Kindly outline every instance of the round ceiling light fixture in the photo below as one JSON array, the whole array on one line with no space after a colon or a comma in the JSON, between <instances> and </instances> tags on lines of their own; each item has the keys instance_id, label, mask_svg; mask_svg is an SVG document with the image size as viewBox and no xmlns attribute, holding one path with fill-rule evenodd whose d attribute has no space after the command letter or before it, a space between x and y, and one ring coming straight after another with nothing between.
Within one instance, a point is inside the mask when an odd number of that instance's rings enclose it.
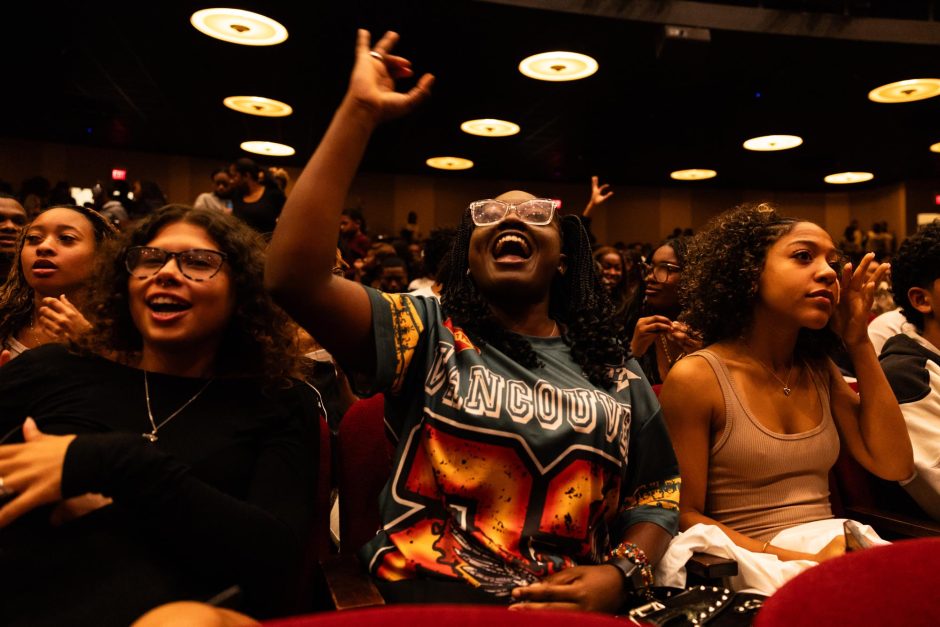
<instances>
[{"instance_id":1,"label":"round ceiling light fixture","mask_svg":"<svg viewBox=\"0 0 940 627\"><path fill-rule=\"evenodd\" d=\"M280 101L259 96L231 96L224 99L223 103L226 107L245 114L267 117L283 117L291 115L293 110L291 106L285 103Z\"/></svg>"},{"instance_id":2,"label":"round ceiling light fixture","mask_svg":"<svg viewBox=\"0 0 940 627\"><path fill-rule=\"evenodd\" d=\"M867 97L872 101L880 103L901 103L922 100L940 95L940 79L934 78L919 78L899 81L880 86L870 91Z\"/></svg>"},{"instance_id":3,"label":"round ceiling light fixture","mask_svg":"<svg viewBox=\"0 0 940 627\"><path fill-rule=\"evenodd\" d=\"M461 130L468 134L489 137L502 137L514 135L520 132L520 126L512 122L497 119L485 118L465 121L460 126Z\"/></svg>"},{"instance_id":4,"label":"round ceiling light fixture","mask_svg":"<svg viewBox=\"0 0 940 627\"><path fill-rule=\"evenodd\" d=\"M244 141L240 145L241 149L247 152L269 156L277 156L277 157L294 155L296 151L292 146L274 142L260 140Z\"/></svg>"},{"instance_id":5,"label":"round ceiling light fixture","mask_svg":"<svg viewBox=\"0 0 940 627\"><path fill-rule=\"evenodd\" d=\"M267 46L279 44L288 38L288 31L283 25L269 17L257 13L231 8L208 8L193 13L190 19L191 24L199 31L211 37L235 44L255 46Z\"/></svg>"},{"instance_id":6,"label":"round ceiling light fixture","mask_svg":"<svg viewBox=\"0 0 940 627\"><path fill-rule=\"evenodd\" d=\"M867 172L855 172L850 171L831 174L824 177L824 182L831 184L849 184L865 182L873 179L874 177L873 173Z\"/></svg>"},{"instance_id":7,"label":"round ceiling light fixture","mask_svg":"<svg viewBox=\"0 0 940 627\"><path fill-rule=\"evenodd\" d=\"M580 53L565 51L552 51L529 56L521 61L518 67L519 71L524 75L537 80L550 81L554 82L579 80L593 75L599 68L597 61L591 57Z\"/></svg>"},{"instance_id":8,"label":"round ceiling light fixture","mask_svg":"<svg viewBox=\"0 0 940 627\"><path fill-rule=\"evenodd\" d=\"M713 178L718 175L717 174L716 170L706 169L688 169L670 172L670 177L675 180L690 181L703 180Z\"/></svg>"},{"instance_id":9,"label":"round ceiling light fixture","mask_svg":"<svg viewBox=\"0 0 940 627\"><path fill-rule=\"evenodd\" d=\"M433 157L426 160L426 164L432 168L446 170L464 170L472 168L474 165L473 161L464 158L449 156L443 156L439 157Z\"/></svg>"},{"instance_id":10,"label":"round ceiling light fixture","mask_svg":"<svg viewBox=\"0 0 940 627\"><path fill-rule=\"evenodd\" d=\"M777 151L791 149L801 145L804 141L801 137L793 135L767 135L748 139L743 143L743 147L748 150L755 151Z\"/></svg>"},{"instance_id":11,"label":"round ceiling light fixture","mask_svg":"<svg viewBox=\"0 0 940 627\"><path fill-rule=\"evenodd\" d=\"M940 142L939 142L932 144L930 147L930 151L937 153L940 153Z\"/></svg>"}]
</instances>

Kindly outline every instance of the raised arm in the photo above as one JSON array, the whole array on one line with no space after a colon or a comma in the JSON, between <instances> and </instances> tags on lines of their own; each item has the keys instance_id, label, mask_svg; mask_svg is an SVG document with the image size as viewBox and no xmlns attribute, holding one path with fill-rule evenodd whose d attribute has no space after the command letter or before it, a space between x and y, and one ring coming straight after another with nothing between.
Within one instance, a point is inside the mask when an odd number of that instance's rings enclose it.
<instances>
[{"instance_id":1,"label":"raised arm","mask_svg":"<svg viewBox=\"0 0 940 627\"><path fill-rule=\"evenodd\" d=\"M660 396L664 416L681 470L682 486L680 497L680 530L684 531L699 523L717 525L736 545L753 552L762 552L775 555L782 560L803 559L821 561L842 553L844 548L835 543L826 547L816 555L785 550L738 532L708 516L705 511L712 433L724 425L724 402L716 376L704 360L692 357L677 361L663 385ZM769 502L767 508L775 506Z\"/></svg>"},{"instance_id":2,"label":"raised arm","mask_svg":"<svg viewBox=\"0 0 940 627\"><path fill-rule=\"evenodd\" d=\"M357 371L370 371L374 364L374 350L371 344L371 313L368 296L362 286L332 274L340 216L347 193L373 130L382 121L404 115L428 95L434 77L425 74L407 94L395 92L395 79L412 76L410 61L390 53L398 39L398 34L389 31L371 48L369 31L358 30L356 58L348 90L320 144L298 179L282 212L269 247L265 276L266 286L278 303L336 357L341 364Z\"/></svg>"},{"instance_id":3,"label":"raised arm","mask_svg":"<svg viewBox=\"0 0 940 627\"><path fill-rule=\"evenodd\" d=\"M832 413L845 445L862 466L883 479L898 481L910 478L914 474L913 450L901 410L880 365L867 331L868 320L876 285L886 277L889 267L887 263L879 266L870 279L866 279L868 267L873 262L874 254L868 253L853 273L850 263L843 267L840 300L832 328L841 335L852 361L858 382L858 395L846 384L835 365L830 363L831 395Z\"/></svg>"}]
</instances>

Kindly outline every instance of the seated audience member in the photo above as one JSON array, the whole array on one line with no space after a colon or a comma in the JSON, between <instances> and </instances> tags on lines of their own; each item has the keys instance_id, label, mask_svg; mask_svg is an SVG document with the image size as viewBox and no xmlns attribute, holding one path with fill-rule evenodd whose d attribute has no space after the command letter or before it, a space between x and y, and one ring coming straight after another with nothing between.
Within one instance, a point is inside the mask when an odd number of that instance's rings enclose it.
<instances>
[{"instance_id":1,"label":"seated audience member","mask_svg":"<svg viewBox=\"0 0 940 627\"><path fill-rule=\"evenodd\" d=\"M91 327L82 312L87 283L91 279L96 259L104 241L114 236L115 230L110 221L91 209L69 205L49 208L28 225L16 244L13 268L6 283L0 289L0 339L3 351L15 357L27 350L43 344L72 340Z\"/></svg>"},{"instance_id":2,"label":"seated audience member","mask_svg":"<svg viewBox=\"0 0 940 627\"><path fill-rule=\"evenodd\" d=\"M260 166L250 159L242 157L228 167L231 184L232 213L258 232L264 234L272 232L285 201L285 196L275 181L265 177Z\"/></svg>"},{"instance_id":3,"label":"seated audience member","mask_svg":"<svg viewBox=\"0 0 940 627\"><path fill-rule=\"evenodd\" d=\"M868 327L868 334L876 354L880 355L887 340L899 334L905 333L909 330L917 330L908 321L902 312L899 308L881 314L871 321Z\"/></svg>"},{"instance_id":4,"label":"seated audience member","mask_svg":"<svg viewBox=\"0 0 940 627\"><path fill-rule=\"evenodd\" d=\"M630 337L638 319L643 297L641 291L643 284L641 268L628 265L624 256L618 249L608 246L602 246L594 251L593 257L601 276L601 280L614 306L616 319L622 328L622 337Z\"/></svg>"},{"instance_id":5,"label":"seated audience member","mask_svg":"<svg viewBox=\"0 0 940 627\"><path fill-rule=\"evenodd\" d=\"M780 216L771 206L763 205L738 207L717 217L690 242L680 290L687 322L702 333L705 348L676 363L659 395L683 475L680 523L685 543L720 537L719 547L739 560L744 586L770 592L799 569L844 552L843 524L832 519L827 476L843 445L864 468L887 480L905 480L914 472L911 446L901 413L872 348L866 329L875 284L888 272L887 264L868 274L873 255L866 255L857 269L841 264L841 256L827 233L814 223ZM853 362L858 380L858 394L849 387L826 352L841 340ZM794 566L780 565L789 560L807 560ZM682 549L678 540L669 551Z\"/></svg>"},{"instance_id":6,"label":"seated audience member","mask_svg":"<svg viewBox=\"0 0 940 627\"><path fill-rule=\"evenodd\" d=\"M685 323L678 321L680 310L678 286L684 267L687 244L687 240L681 236L668 239L655 249L646 273L644 293L645 299L633 332L630 346L633 354L638 360L651 384L661 384L677 361L701 347L701 343Z\"/></svg>"},{"instance_id":7,"label":"seated audience member","mask_svg":"<svg viewBox=\"0 0 940 627\"><path fill-rule=\"evenodd\" d=\"M168 204L166 196L157 183L147 180L135 180L132 185L133 197L132 218L139 219L146 217L160 208Z\"/></svg>"},{"instance_id":8,"label":"seated audience member","mask_svg":"<svg viewBox=\"0 0 940 627\"><path fill-rule=\"evenodd\" d=\"M457 232L451 228L438 228L432 230L424 243L423 256L423 264L426 276L412 281L409 285L409 291L415 295L421 295L439 299L442 287L441 279L443 278L442 271L446 271L446 260L449 255Z\"/></svg>"},{"instance_id":9,"label":"seated audience member","mask_svg":"<svg viewBox=\"0 0 940 627\"><path fill-rule=\"evenodd\" d=\"M102 268L94 289L93 328L76 346L49 345L29 352L0 369L0 488L5 498L0 514L0 572L17 575L4 578L3 625L125 625L157 604L184 599L208 599L236 584L242 588L244 607L262 615L283 611L292 594L314 505L317 444L313 391L290 378L299 368L288 320L263 291L263 251L258 236L236 219L218 212L171 205L155 212L127 236L117 256Z\"/></svg>"},{"instance_id":10,"label":"seated audience member","mask_svg":"<svg viewBox=\"0 0 940 627\"><path fill-rule=\"evenodd\" d=\"M18 201L11 195L0 193L0 283L5 282L10 272L16 253L18 238L27 221L26 211Z\"/></svg>"},{"instance_id":11,"label":"seated audience member","mask_svg":"<svg viewBox=\"0 0 940 627\"><path fill-rule=\"evenodd\" d=\"M371 378L374 390L385 390L387 421L398 437L393 472L379 502L384 525L360 555L388 599L510 603L518 610L566 607L616 612L650 581L648 563L655 564L675 530L679 484L675 461L654 393L614 333L610 304L594 270L589 244L578 218L558 216L555 201L519 191L472 203L462 215L441 300L379 292L332 275L335 224L371 132L381 121L404 114L426 96L433 79L425 74L407 94L394 92L394 79L412 75L409 61L389 53L398 36L389 32L370 49L368 31L359 31L355 65L348 91L319 147L300 176L272 239L265 281L280 303L335 356L347 371Z\"/></svg>"},{"instance_id":12,"label":"seated audience member","mask_svg":"<svg viewBox=\"0 0 940 627\"><path fill-rule=\"evenodd\" d=\"M231 188L231 179L227 169L223 168L219 168L212 172L210 179L213 184L213 191L209 192L201 193L196 199L193 206L197 209L208 209L220 211L226 213L232 213Z\"/></svg>"},{"instance_id":13,"label":"seated audience member","mask_svg":"<svg viewBox=\"0 0 940 627\"><path fill-rule=\"evenodd\" d=\"M881 356L881 365L900 405L911 439L917 476L905 485L908 492L931 517L940 522L940 395L940 221L935 221L910 237L903 243L894 259L891 272L895 299L910 326L885 343Z\"/></svg>"},{"instance_id":14,"label":"seated audience member","mask_svg":"<svg viewBox=\"0 0 940 627\"><path fill-rule=\"evenodd\" d=\"M365 219L360 209L351 208L343 210L339 224L339 240L338 245L347 264L353 266L356 261L364 259L367 255L372 245L370 238L365 233Z\"/></svg>"},{"instance_id":15,"label":"seated audience member","mask_svg":"<svg viewBox=\"0 0 940 627\"><path fill-rule=\"evenodd\" d=\"M382 261L379 269L375 287L383 292L392 293L398 293L407 291L408 277L406 262L399 257L394 256L386 258Z\"/></svg>"}]
</instances>

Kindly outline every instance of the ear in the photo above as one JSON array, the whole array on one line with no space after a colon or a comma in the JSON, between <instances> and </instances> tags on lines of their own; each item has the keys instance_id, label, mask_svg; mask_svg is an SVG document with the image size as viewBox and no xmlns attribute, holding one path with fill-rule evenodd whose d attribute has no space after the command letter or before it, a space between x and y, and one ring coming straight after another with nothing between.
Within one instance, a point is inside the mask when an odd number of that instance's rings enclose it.
<instances>
[{"instance_id":1,"label":"ear","mask_svg":"<svg viewBox=\"0 0 940 627\"><path fill-rule=\"evenodd\" d=\"M558 267L558 271L560 275L564 276L567 270L567 255L561 252Z\"/></svg>"},{"instance_id":2,"label":"ear","mask_svg":"<svg viewBox=\"0 0 940 627\"><path fill-rule=\"evenodd\" d=\"M930 291L920 287L911 287L908 291L908 298L912 306L921 313L925 315L930 315L936 312Z\"/></svg>"}]
</instances>

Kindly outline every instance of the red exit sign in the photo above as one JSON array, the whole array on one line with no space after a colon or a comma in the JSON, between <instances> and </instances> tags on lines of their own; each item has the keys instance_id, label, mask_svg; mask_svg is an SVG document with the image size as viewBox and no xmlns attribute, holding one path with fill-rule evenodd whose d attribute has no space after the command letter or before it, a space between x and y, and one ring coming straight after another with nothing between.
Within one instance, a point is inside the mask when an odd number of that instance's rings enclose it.
<instances>
[{"instance_id":1,"label":"red exit sign","mask_svg":"<svg viewBox=\"0 0 940 627\"><path fill-rule=\"evenodd\" d=\"M118 181L122 181L126 180L126 176L127 172L126 169L114 168L116 169L112 169L111 174L112 180Z\"/></svg>"}]
</instances>

